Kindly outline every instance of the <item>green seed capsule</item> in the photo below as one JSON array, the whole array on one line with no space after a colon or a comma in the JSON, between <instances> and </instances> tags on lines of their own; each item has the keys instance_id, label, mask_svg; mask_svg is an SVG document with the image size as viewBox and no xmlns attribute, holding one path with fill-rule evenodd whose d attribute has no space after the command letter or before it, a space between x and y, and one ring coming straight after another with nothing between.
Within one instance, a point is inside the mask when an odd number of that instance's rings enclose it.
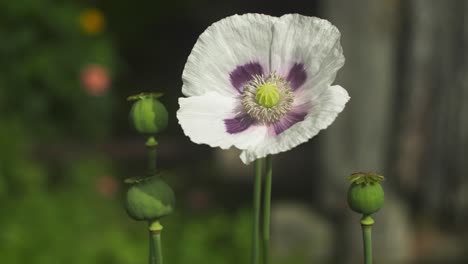
<instances>
[{"instance_id":1,"label":"green seed capsule","mask_svg":"<svg viewBox=\"0 0 468 264\"><path fill-rule=\"evenodd\" d=\"M154 176L140 180L135 183L128 189L126 197L126 208L129 215L136 220L140 220L153 221L170 214L174 210L175 204L175 197L171 188L158 176Z\"/></svg>"},{"instance_id":2,"label":"green seed capsule","mask_svg":"<svg viewBox=\"0 0 468 264\"><path fill-rule=\"evenodd\" d=\"M351 185L348 190L348 204L353 211L366 215L369 215L376 212L383 206L384 200L384 192L379 182L384 178L379 175L371 173L357 173L350 176Z\"/></svg>"},{"instance_id":3,"label":"green seed capsule","mask_svg":"<svg viewBox=\"0 0 468 264\"><path fill-rule=\"evenodd\" d=\"M168 113L164 105L157 99L161 95L149 94L142 94L132 97L128 98L131 100L137 100L133 105L130 114L130 119L133 126L137 131L143 134L155 134L162 131L167 127L168 121Z\"/></svg>"}]
</instances>

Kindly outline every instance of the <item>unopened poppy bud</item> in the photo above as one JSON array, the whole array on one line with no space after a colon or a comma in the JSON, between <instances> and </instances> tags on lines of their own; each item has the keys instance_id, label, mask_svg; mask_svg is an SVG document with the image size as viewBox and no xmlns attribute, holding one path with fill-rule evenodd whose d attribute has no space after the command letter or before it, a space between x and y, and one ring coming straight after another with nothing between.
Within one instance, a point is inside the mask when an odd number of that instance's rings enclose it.
<instances>
[{"instance_id":1,"label":"unopened poppy bud","mask_svg":"<svg viewBox=\"0 0 468 264\"><path fill-rule=\"evenodd\" d=\"M376 212L383 206L384 200L384 192L380 183L384 178L384 177L374 173L354 173L348 177L351 184L348 190L348 204L352 210L358 213L365 215L369 215Z\"/></svg>"},{"instance_id":2,"label":"unopened poppy bud","mask_svg":"<svg viewBox=\"0 0 468 264\"><path fill-rule=\"evenodd\" d=\"M130 119L133 126L139 133L152 135L162 131L167 127L168 121L168 113L165 107L158 99L163 94L155 93L144 93L129 97L128 100L135 100L130 113Z\"/></svg>"},{"instance_id":3,"label":"unopened poppy bud","mask_svg":"<svg viewBox=\"0 0 468 264\"><path fill-rule=\"evenodd\" d=\"M128 213L133 219L138 220L154 221L159 219L164 216L169 215L174 210L175 204L175 197L173 191L170 186L165 183L159 176L154 176L152 177L144 178L133 183L131 187L128 190L126 196L126 208Z\"/></svg>"}]
</instances>

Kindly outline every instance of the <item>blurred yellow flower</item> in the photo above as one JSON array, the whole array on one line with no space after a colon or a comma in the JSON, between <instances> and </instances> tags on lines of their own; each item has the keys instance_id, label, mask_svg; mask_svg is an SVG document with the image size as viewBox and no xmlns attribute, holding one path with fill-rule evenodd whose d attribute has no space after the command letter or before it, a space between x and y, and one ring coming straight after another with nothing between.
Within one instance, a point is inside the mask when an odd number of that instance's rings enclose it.
<instances>
[{"instance_id":1,"label":"blurred yellow flower","mask_svg":"<svg viewBox=\"0 0 468 264\"><path fill-rule=\"evenodd\" d=\"M91 8L84 10L80 15L80 24L83 31L88 34L93 35L97 34L103 31L105 24L105 18L101 11L95 8Z\"/></svg>"}]
</instances>

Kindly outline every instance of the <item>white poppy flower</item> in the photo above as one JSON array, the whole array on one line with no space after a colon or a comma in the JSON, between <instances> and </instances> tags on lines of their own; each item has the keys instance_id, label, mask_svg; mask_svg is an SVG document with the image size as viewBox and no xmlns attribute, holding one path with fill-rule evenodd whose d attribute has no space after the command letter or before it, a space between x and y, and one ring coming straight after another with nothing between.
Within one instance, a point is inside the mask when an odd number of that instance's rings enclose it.
<instances>
[{"instance_id":1,"label":"white poppy flower","mask_svg":"<svg viewBox=\"0 0 468 264\"><path fill-rule=\"evenodd\" d=\"M285 151L305 142L330 125L342 110L349 99L348 93L339 85L331 85L339 68L343 66L345 60L341 50L339 30L326 20L294 14L275 17L259 14L247 14L230 16L215 23L202 33L189 56L183 72L183 94L188 97L179 99L180 108L177 113L177 118L185 133L193 142L226 149L234 146L242 150L241 159L247 164L259 158Z\"/></svg>"}]
</instances>

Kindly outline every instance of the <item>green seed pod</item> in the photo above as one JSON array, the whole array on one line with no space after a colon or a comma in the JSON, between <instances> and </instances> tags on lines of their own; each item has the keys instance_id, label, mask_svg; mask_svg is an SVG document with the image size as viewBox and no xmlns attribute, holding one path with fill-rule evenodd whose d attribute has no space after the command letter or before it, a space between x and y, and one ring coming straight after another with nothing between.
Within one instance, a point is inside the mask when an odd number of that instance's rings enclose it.
<instances>
[{"instance_id":1,"label":"green seed pod","mask_svg":"<svg viewBox=\"0 0 468 264\"><path fill-rule=\"evenodd\" d=\"M132 107L130 114L130 118L132 125L139 133L146 134L155 134L162 131L167 127L168 121L168 113L165 107L158 99L158 98L163 95L154 93L144 93L129 97L128 100L136 100Z\"/></svg>"},{"instance_id":2,"label":"green seed pod","mask_svg":"<svg viewBox=\"0 0 468 264\"><path fill-rule=\"evenodd\" d=\"M384 192L379 182L383 180L383 176L378 175L373 173L355 173L348 177L351 183L351 185L348 190L348 204L353 211L366 215L369 215L376 212L383 206L384 200Z\"/></svg>"},{"instance_id":3,"label":"green seed pod","mask_svg":"<svg viewBox=\"0 0 468 264\"><path fill-rule=\"evenodd\" d=\"M128 189L126 197L126 208L128 213L133 219L151 221L157 220L164 216L169 215L174 210L175 204L175 197L172 189L158 176L146 178L137 181Z\"/></svg>"}]
</instances>

